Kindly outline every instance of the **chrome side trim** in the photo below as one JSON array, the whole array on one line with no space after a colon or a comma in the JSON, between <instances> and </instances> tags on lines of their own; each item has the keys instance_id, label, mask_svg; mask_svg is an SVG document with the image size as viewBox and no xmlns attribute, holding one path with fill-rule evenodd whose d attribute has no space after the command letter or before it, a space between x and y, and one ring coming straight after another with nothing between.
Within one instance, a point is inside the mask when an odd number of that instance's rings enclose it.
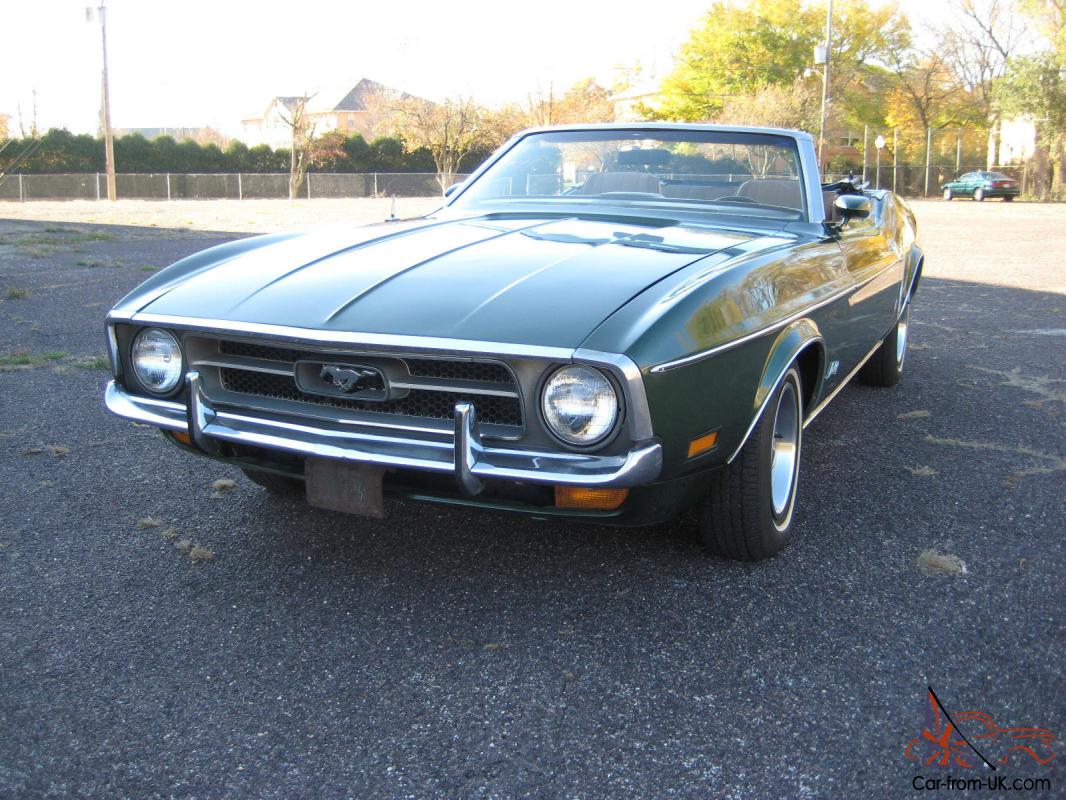
<instances>
[{"instance_id":1,"label":"chrome side trim","mask_svg":"<svg viewBox=\"0 0 1066 800\"><path fill-rule=\"evenodd\" d=\"M759 421L769 401L774 395L780 385L788 373L788 368L786 367L777 378L765 397L747 428L736 448L726 461L727 464L731 464L739 454Z\"/></svg>"},{"instance_id":2,"label":"chrome side trim","mask_svg":"<svg viewBox=\"0 0 1066 800\"><path fill-rule=\"evenodd\" d=\"M820 336L815 336L803 344L795 355L778 377L767 394L747 428L737 447L727 460L726 464L731 464L747 441L758 422L767 404L780 385L798 356L809 348L812 344L820 343L824 351L824 339ZM818 390L824 382L824 378L820 376L814 390Z\"/></svg>"},{"instance_id":3,"label":"chrome side trim","mask_svg":"<svg viewBox=\"0 0 1066 800\"><path fill-rule=\"evenodd\" d=\"M304 343L323 346L343 345L357 352L365 350L386 353L391 352L424 355L445 355L455 357L463 354L559 360L569 362L574 351L567 348L480 341L447 338L325 330L257 323L145 313L123 314L113 312L108 318L110 322L126 322L149 326L159 326L212 334L246 334L271 340Z\"/></svg>"},{"instance_id":4,"label":"chrome side trim","mask_svg":"<svg viewBox=\"0 0 1066 800\"><path fill-rule=\"evenodd\" d=\"M861 369L874 354L881 345L879 341L840 382L837 387L814 408L807 416L803 424L805 430L829 403L843 388L849 384L851 380Z\"/></svg>"},{"instance_id":5,"label":"chrome side trim","mask_svg":"<svg viewBox=\"0 0 1066 800\"><path fill-rule=\"evenodd\" d=\"M301 423L228 412L211 408L199 387L198 376L191 372L187 377L191 401L188 405L132 395L112 381L106 387L105 400L108 409L116 415L169 430L189 433L191 438L212 448L217 440L264 447L293 453L404 468L455 474L462 486L473 487L473 481L496 479L554 485L625 487L647 484L658 477L662 468L662 444L644 440L626 453L612 456L571 452L547 452L485 447L476 440L473 409L456 408L457 428L453 441L417 439L345 430L321 428Z\"/></svg>"},{"instance_id":6,"label":"chrome side trim","mask_svg":"<svg viewBox=\"0 0 1066 800\"><path fill-rule=\"evenodd\" d=\"M856 284L845 287L791 315L756 331L705 350L651 367L650 372L659 373L701 361L763 336L773 333L825 306L851 293L858 291L893 267L900 264L901 258L888 264Z\"/></svg>"}]
</instances>

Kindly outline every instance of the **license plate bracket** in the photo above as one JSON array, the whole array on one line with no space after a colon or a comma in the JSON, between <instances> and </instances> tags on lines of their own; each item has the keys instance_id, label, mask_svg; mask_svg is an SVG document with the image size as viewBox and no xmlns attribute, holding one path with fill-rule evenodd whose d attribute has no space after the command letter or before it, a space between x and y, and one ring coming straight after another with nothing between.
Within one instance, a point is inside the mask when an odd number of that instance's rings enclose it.
<instances>
[{"instance_id":1,"label":"license plate bracket","mask_svg":"<svg viewBox=\"0 0 1066 800\"><path fill-rule=\"evenodd\" d=\"M307 457L304 470L307 502L314 507L384 520L386 516L384 503L383 482L384 468L375 465L314 457Z\"/></svg>"}]
</instances>

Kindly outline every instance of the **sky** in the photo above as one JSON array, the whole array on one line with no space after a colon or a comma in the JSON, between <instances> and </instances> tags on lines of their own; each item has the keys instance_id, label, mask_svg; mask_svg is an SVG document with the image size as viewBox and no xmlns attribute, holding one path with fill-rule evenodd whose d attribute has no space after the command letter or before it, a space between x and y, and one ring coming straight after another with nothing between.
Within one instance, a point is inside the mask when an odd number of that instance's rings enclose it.
<instances>
[{"instance_id":1,"label":"sky","mask_svg":"<svg viewBox=\"0 0 1066 800\"><path fill-rule=\"evenodd\" d=\"M709 0L538 0L529 3L504 0L320 0L236 2L229 0L109 0L107 4L112 123L116 128L210 126L232 135L240 132L239 120L264 109L272 96L352 86L362 76L431 100L465 94L491 106L525 99L530 93L558 91L589 75L610 86L623 70L639 64L649 78L668 73L673 56L710 5ZM0 51L0 113L10 114L13 133L19 132L19 118L28 129L33 113L35 89L38 128L65 127L76 133L95 133L99 121L101 48L99 24L86 22L86 0L39 0L5 4L5 45ZM935 15L949 0L904 0L909 12Z\"/></svg>"}]
</instances>

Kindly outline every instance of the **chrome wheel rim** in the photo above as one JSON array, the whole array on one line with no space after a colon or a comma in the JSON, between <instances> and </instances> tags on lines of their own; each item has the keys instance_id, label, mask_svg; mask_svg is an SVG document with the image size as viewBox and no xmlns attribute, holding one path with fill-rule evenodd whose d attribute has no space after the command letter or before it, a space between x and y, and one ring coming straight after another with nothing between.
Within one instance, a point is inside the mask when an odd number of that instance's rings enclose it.
<instances>
[{"instance_id":1,"label":"chrome wheel rim","mask_svg":"<svg viewBox=\"0 0 1066 800\"><path fill-rule=\"evenodd\" d=\"M943 194L943 196L945 200L949 200L952 198L952 194L950 190L945 190Z\"/></svg>"},{"instance_id":2,"label":"chrome wheel rim","mask_svg":"<svg viewBox=\"0 0 1066 800\"><path fill-rule=\"evenodd\" d=\"M896 353L897 369L901 369L903 365L906 353L908 333L909 329L909 305L907 305L897 324L896 339Z\"/></svg>"},{"instance_id":3,"label":"chrome wheel rim","mask_svg":"<svg viewBox=\"0 0 1066 800\"><path fill-rule=\"evenodd\" d=\"M795 383L787 380L782 386L774 418L770 471L771 499L774 516L779 520L786 516L790 508L795 487L799 456L800 436L799 401Z\"/></svg>"}]
</instances>

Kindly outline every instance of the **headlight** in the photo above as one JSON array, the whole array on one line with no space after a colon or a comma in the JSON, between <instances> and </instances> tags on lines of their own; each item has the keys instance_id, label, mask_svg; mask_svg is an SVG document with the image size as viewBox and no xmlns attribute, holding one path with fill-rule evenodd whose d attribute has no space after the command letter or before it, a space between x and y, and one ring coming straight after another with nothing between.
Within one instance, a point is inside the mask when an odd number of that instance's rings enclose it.
<instances>
[{"instance_id":1,"label":"headlight","mask_svg":"<svg viewBox=\"0 0 1066 800\"><path fill-rule=\"evenodd\" d=\"M543 416L549 428L554 434L567 443L585 446L593 444L605 438L614 427L618 414L618 399L612 384L603 374L592 368L581 366L569 366L558 369L545 384L541 400Z\"/></svg>"},{"instance_id":2,"label":"headlight","mask_svg":"<svg viewBox=\"0 0 1066 800\"><path fill-rule=\"evenodd\" d=\"M182 355L178 342L169 332L156 328L150 328L139 333L134 340L131 355L131 364L141 385L153 393L166 394L175 389L182 377L183 371Z\"/></svg>"}]
</instances>

